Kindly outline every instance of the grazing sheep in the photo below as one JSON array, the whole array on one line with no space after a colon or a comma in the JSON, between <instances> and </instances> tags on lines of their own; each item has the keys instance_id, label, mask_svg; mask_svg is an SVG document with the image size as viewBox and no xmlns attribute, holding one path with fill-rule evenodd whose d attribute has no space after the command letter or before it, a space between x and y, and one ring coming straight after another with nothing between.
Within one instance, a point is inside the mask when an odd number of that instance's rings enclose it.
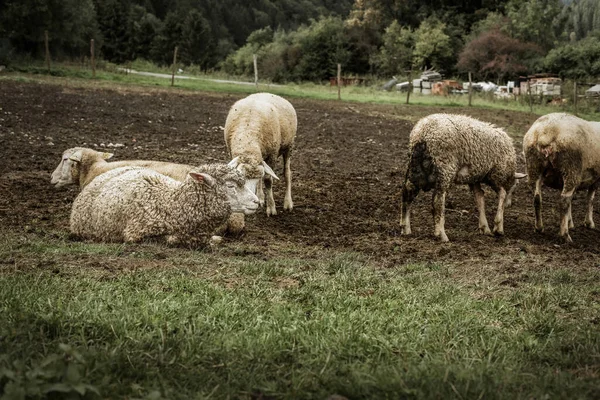
<instances>
[{"instance_id":1,"label":"grazing sheep","mask_svg":"<svg viewBox=\"0 0 600 400\"><path fill-rule=\"evenodd\" d=\"M65 150L60 163L52 174L51 183L57 188L72 184L77 184L82 188L89 184L96 176L113 169L128 166L134 166L148 168L177 180L184 181L188 173L194 167L189 165L155 161L139 160L132 160L112 162L107 162L113 155L112 153L100 152L87 148L76 147Z\"/></svg>"},{"instance_id":2,"label":"grazing sheep","mask_svg":"<svg viewBox=\"0 0 600 400\"><path fill-rule=\"evenodd\" d=\"M523 152L525 156L529 178L529 183L534 193L535 229L540 232L544 229L541 212L542 204L541 184L561 190L561 214L560 235L570 242L572 241L568 230L574 226L571 214L571 203L573 195L576 190L587 190L587 200L588 206L584 224L587 228L594 228L593 213L593 202L596 190L600 184L600 123L587 121L572 115L564 113L551 113L536 120L523 138Z\"/></svg>"},{"instance_id":3,"label":"grazing sheep","mask_svg":"<svg viewBox=\"0 0 600 400\"><path fill-rule=\"evenodd\" d=\"M427 191L434 189L433 198L433 213L435 225L435 235L445 242L449 241L444 229L445 194L453 184L468 184L473 192L479 213L479 230L485 234L491 234L485 214L484 192L480 184L485 183L498 193L499 202L493 232L499 235L504 233L503 221L507 195L516 183L516 179L526 176L516 172L516 155L512 141L503 130L492 125L463 115L440 114L432 114L420 120L411 131L409 143L410 159L402 189L401 220L403 234L411 234L410 217L410 206L420 190Z\"/></svg>"},{"instance_id":4,"label":"grazing sheep","mask_svg":"<svg viewBox=\"0 0 600 400\"><path fill-rule=\"evenodd\" d=\"M224 164L210 164L194 168L183 182L178 181L149 169L134 167L123 167L111 170L97 177L80 192L73 205L70 221L71 232L82 237L104 241L138 242L145 238L155 237L166 238L167 243L185 245L191 247L205 246L210 243L211 234L234 212L248 214L254 213L258 207L258 198L244 186L245 181L241 173Z\"/></svg>"},{"instance_id":5,"label":"grazing sheep","mask_svg":"<svg viewBox=\"0 0 600 400\"><path fill-rule=\"evenodd\" d=\"M232 159L229 165L239 170L247 178L247 187L257 194L262 207L264 203L264 195L262 187L263 179L267 192L267 215L276 215L276 208L272 191L272 178L279 179L270 167L280 155L283 157L286 192L284 202L284 210L292 210L290 157L295 138L297 127L297 117L293 106L286 100L279 96L267 93L258 93L249 96L236 102L231 108L226 120L224 138Z\"/></svg>"}]
</instances>

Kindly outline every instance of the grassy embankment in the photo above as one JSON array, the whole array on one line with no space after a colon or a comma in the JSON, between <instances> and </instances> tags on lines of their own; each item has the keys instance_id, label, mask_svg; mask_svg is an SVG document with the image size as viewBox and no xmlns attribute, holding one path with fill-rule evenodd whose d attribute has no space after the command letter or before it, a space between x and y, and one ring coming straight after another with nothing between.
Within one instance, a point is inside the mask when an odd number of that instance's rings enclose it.
<instances>
[{"instance_id":1,"label":"grassy embankment","mask_svg":"<svg viewBox=\"0 0 600 400\"><path fill-rule=\"evenodd\" d=\"M196 79L176 79L176 88L197 91L209 91L248 94L258 91L267 91L284 96L309 98L323 100L337 100L337 87L309 83L279 85L259 82L258 89L253 85L244 85L214 81L217 80L228 80L243 81L248 78L231 77L221 74L203 74L195 69L184 71L187 76L191 76ZM371 86L351 86L342 88L341 96L344 101L387 104L406 104L406 93L381 91L381 83ZM121 85L170 87L170 79L132 74L127 74L114 65L108 65L103 69L97 69L95 81L115 83ZM530 106L527 102L504 99L495 99L492 95L475 94L472 101L473 107L499 109L515 111L530 112ZM440 96L430 96L411 93L410 104L417 106L468 107L468 95ZM81 80L93 80L90 68L63 64L57 64L49 75ZM44 66L38 63L12 67L16 74L9 75L14 79L35 79L35 76L47 76L48 72ZM543 115L552 112L574 112L570 101L561 106L533 104L533 113ZM596 112L597 105L582 101L577 112L581 117L592 120L600 120L600 113ZM145 71L170 74L169 68L160 68L148 62L131 63L131 68L137 71Z\"/></svg>"},{"instance_id":2,"label":"grassy embankment","mask_svg":"<svg viewBox=\"0 0 600 400\"><path fill-rule=\"evenodd\" d=\"M27 234L4 237L0 243L0 380L7 393L49 393L97 391L104 397L193 398L323 398L335 393L355 398L426 398L489 399L598 398L600 391L599 270L571 273L568 268L526 272L518 287L499 284L495 277L458 276L452 265L408 264L385 270L362 255L301 249L265 261L238 247L213 253L169 249L154 245L113 245L74 243L57 234L41 236Z\"/></svg>"}]
</instances>

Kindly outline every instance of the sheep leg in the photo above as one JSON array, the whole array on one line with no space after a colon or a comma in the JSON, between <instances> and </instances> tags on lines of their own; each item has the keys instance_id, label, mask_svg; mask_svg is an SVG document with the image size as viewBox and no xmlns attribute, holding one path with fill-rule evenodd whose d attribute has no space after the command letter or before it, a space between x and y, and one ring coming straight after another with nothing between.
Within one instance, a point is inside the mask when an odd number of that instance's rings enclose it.
<instances>
[{"instance_id":1,"label":"sheep leg","mask_svg":"<svg viewBox=\"0 0 600 400\"><path fill-rule=\"evenodd\" d=\"M286 185L286 192L284 202L284 210L289 210L290 212L293 208L293 203L291 194L292 176L290 164L290 157L291 149L287 150L283 152L284 170L284 173Z\"/></svg>"},{"instance_id":2,"label":"sheep leg","mask_svg":"<svg viewBox=\"0 0 600 400\"><path fill-rule=\"evenodd\" d=\"M419 190L415 188L411 182L407 180L404 184L402 188L402 192L400 210L400 217L401 235L408 235L412 234L411 229L410 216L412 203L418 194Z\"/></svg>"},{"instance_id":3,"label":"sheep leg","mask_svg":"<svg viewBox=\"0 0 600 400\"><path fill-rule=\"evenodd\" d=\"M515 190L517 186L517 181L515 181L515 183L510 189L507 194L506 199L505 207L509 209L512 205L512 197Z\"/></svg>"},{"instance_id":4,"label":"sheep leg","mask_svg":"<svg viewBox=\"0 0 600 400\"><path fill-rule=\"evenodd\" d=\"M260 207L263 207L265 203L265 198L263 186L263 179L259 179L257 183L256 192L256 194L259 200L259 203Z\"/></svg>"},{"instance_id":5,"label":"sheep leg","mask_svg":"<svg viewBox=\"0 0 600 400\"><path fill-rule=\"evenodd\" d=\"M572 198L577 185L574 185L572 189L565 184L565 185L561 194L561 214L560 235L568 242L573 242L568 232L569 228L569 211L571 207Z\"/></svg>"},{"instance_id":6,"label":"sheep leg","mask_svg":"<svg viewBox=\"0 0 600 400\"><path fill-rule=\"evenodd\" d=\"M471 189L474 193L475 201L479 214L479 231L483 234L490 235L491 233L487 220L485 212L485 203L484 192L479 183L475 183L477 184L470 185Z\"/></svg>"},{"instance_id":7,"label":"sheep leg","mask_svg":"<svg viewBox=\"0 0 600 400\"><path fill-rule=\"evenodd\" d=\"M595 195L596 188L591 188L588 190L587 197L587 211L584 225L589 228L594 229L595 225L593 219L593 202Z\"/></svg>"},{"instance_id":8,"label":"sheep leg","mask_svg":"<svg viewBox=\"0 0 600 400\"><path fill-rule=\"evenodd\" d=\"M267 216L273 215L277 215L275 203L273 195L272 186L272 177L268 175L265 175L264 180L265 187L267 192Z\"/></svg>"},{"instance_id":9,"label":"sheep leg","mask_svg":"<svg viewBox=\"0 0 600 400\"><path fill-rule=\"evenodd\" d=\"M432 204L435 227L434 233L436 237L440 238L441 242L448 242L449 240L445 232L444 226L445 222L445 203L446 191L440 188L435 188L432 198Z\"/></svg>"},{"instance_id":10,"label":"sheep leg","mask_svg":"<svg viewBox=\"0 0 600 400\"><path fill-rule=\"evenodd\" d=\"M539 176L535 182L534 193L534 198L535 220L535 230L538 232L543 232L544 228L542 218L542 194L541 190L542 182L542 176Z\"/></svg>"},{"instance_id":11,"label":"sheep leg","mask_svg":"<svg viewBox=\"0 0 600 400\"><path fill-rule=\"evenodd\" d=\"M568 221L569 229L570 229L574 228L574 224L572 214L572 203L569 207L568 214Z\"/></svg>"},{"instance_id":12,"label":"sheep leg","mask_svg":"<svg viewBox=\"0 0 600 400\"><path fill-rule=\"evenodd\" d=\"M493 232L497 235L504 235L503 221L504 219L504 210L508 201L508 196L507 192L504 188L500 187L498 191L498 207L496 216L494 222L494 228Z\"/></svg>"}]
</instances>

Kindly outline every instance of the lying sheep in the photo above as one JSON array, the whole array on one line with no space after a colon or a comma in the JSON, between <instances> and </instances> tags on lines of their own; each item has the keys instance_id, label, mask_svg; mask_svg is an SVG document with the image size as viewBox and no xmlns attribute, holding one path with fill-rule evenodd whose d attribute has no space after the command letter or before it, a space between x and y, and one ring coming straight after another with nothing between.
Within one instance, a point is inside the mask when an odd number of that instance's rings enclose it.
<instances>
[{"instance_id":1,"label":"lying sheep","mask_svg":"<svg viewBox=\"0 0 600 400\"><path fill-rule=\"evenodd\" d=\"M535 223L535 229L540 232L544 230L541 212L542 202L541 185L561 190L561 214L560 235L570 242L572 241L568 230L574 226L571 214L571 203L573 195L576 190L587 190L587 201L588 205L584 225L591 228L595 227L593 219L593 201L596 190L600 184L600 123L587 121L572 115L564 113L551 113L536 120L523 138L523 152L525 156L529 178L529 183L534 193Z\"/></svg>"},{"instance_id":2,"label":"lying sheep","mask_svg":"<svg viewBox=\"0 0 600 400\"><path fill-rule=\"evenodd\" d=\"M291 178L290 157L295 138L297 127L297 117L293 106L286 100L276 95L258 92L236 102L231 108L226 120L224 136L226 144L232 159L229 165L239 170L247 178L247 187L258 195L261 205L265 204L262 186L263 179L267 192L267 215L277 215L272 190L272 178L279 179L270 167L280 155L283 157L286 192L284 202L284 210L292 210L293 204L291 193Z\"/></svg>"},{"instance_id":3,"label":"lying sheep","mask_svg":"<svg viewBox=\"0 0 600 400\"><path fill-rule=\"evenodd\" d=\"M186 178L187 174L194 168L190 165L165 162L142 160L132 160L112 162L106 162L114 155L111 153L101 152L87 148L76 147L65 150L60 163L52 174L51 183L57 188L68 185L77 184L82 188L89 184L96 176L113 169L128 166L134 166L148 168L177 180L182 181Z\"/></svg>"},{"instance_id":4,"label":"lying sheep","mask_svg":"<svg viewBox=\"0 0 600 400\"><path fill-rule=\"evenodd\" d=\"M427 191L434 189L433 198L433 211L435 226L435 235L445 242L449 241L444 229L444 214L446 193L453 184L468 184L474 194L479 214L479 230L485 234L491 234L485 214L484 192L480 184L485 183L498 193L499 202L493 232L500 235L504 233L503 221L508 192L516 185L516 180L525 176L516 172L516 155L512 141L503 130L492 125L463 115L440 114L432 114L420 120L411 131L409 143L410 159L402 189L401 222L403 234L411 234L410 217L410 206L420 190Z\"/></svg>"},{"instance_id":5,"label":"lying sheep","mask_svg":"<svg viewBox=\"0 0 600 400\"><path fill-rule=\"evenodd\" d=\"M211 164L194 168L183 182L178 181L149 169L134 167L122 167L111 170L97 177L83 189L74 202L70 220L70 228L73 233L82 237L102 241L114 241L136 242L153 237L165 238L167 243L195 247L205 246L210 243L210 239L216 228L225 222L232 212L251 214L258 208L258 198L244 186L245 182L242 174L224 164Z\"/></svg>"}]
</instances>

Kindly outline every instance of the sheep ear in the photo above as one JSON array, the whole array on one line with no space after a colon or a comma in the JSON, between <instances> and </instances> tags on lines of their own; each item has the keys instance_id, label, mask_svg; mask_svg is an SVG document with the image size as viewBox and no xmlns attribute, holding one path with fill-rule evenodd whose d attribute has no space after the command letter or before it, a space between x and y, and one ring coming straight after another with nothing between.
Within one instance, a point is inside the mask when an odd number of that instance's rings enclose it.
<instances>
[{"instance_id":1,"label":"sheep ear","mask_svg":"<svg viewBox=\"0 0 600 400\"><path fill-rule=\"evenodd\" d=\"M228 163L228 166L234 169L237 168L237 167L239 163L239 156L238 156L234 158Z\"/></svg>"},{"instance_id":2,"label":"sheep ear","mask_svg":"<svg viewBox=\"0 0 600 400\"><path fill-rule=\"evenodd\" d=\"M77 162L81 162L82 160L83 152L80 150L78 150L72 154L69 158L71 160Z\"/></svg>"},{"instance_id":3,"label":"sheep ear","mask_svg":"<svg viewBox=\"0 0 600 400\"><path fill-rule=\"evenodd\" d=\"M189 176L197 182L206 184L210 187L214 186L215 182L215 179L211 176L210 175L205 173L189 172Z\"/></svg>"},{"instance_id":4,"label":"sheep ear","mask_svg":"<svg viewBox=\"0 0 600 400\"><path fill-rule=\"evenodd\" d=\"M106 160L107 159L109 159L113 157L114 155L113 153L109 153L106 152L102 153L102 158Z\"/></svg>"},{"instance_id":5,"label":"sheep ear","mask_svg":"<svg viewBox=\"0 0 600 400\"><path fill-rule=\"evenodd\" d=\"M274 172L265 161L262 161L262 164L266 173L271 176L275 179L279 180L279 179Z\"/></svg>"},{"instance_id":6,"label":"sheep ear","mask_svg":"<svg viewBox=\"0 0 600 400\"><path fill-rule=\"evenodd\" d=\"M515 178L517 179L521 179L526 177L528 175L526 174L516 172L515 174Z\"/></svg>"}]
</instances>

